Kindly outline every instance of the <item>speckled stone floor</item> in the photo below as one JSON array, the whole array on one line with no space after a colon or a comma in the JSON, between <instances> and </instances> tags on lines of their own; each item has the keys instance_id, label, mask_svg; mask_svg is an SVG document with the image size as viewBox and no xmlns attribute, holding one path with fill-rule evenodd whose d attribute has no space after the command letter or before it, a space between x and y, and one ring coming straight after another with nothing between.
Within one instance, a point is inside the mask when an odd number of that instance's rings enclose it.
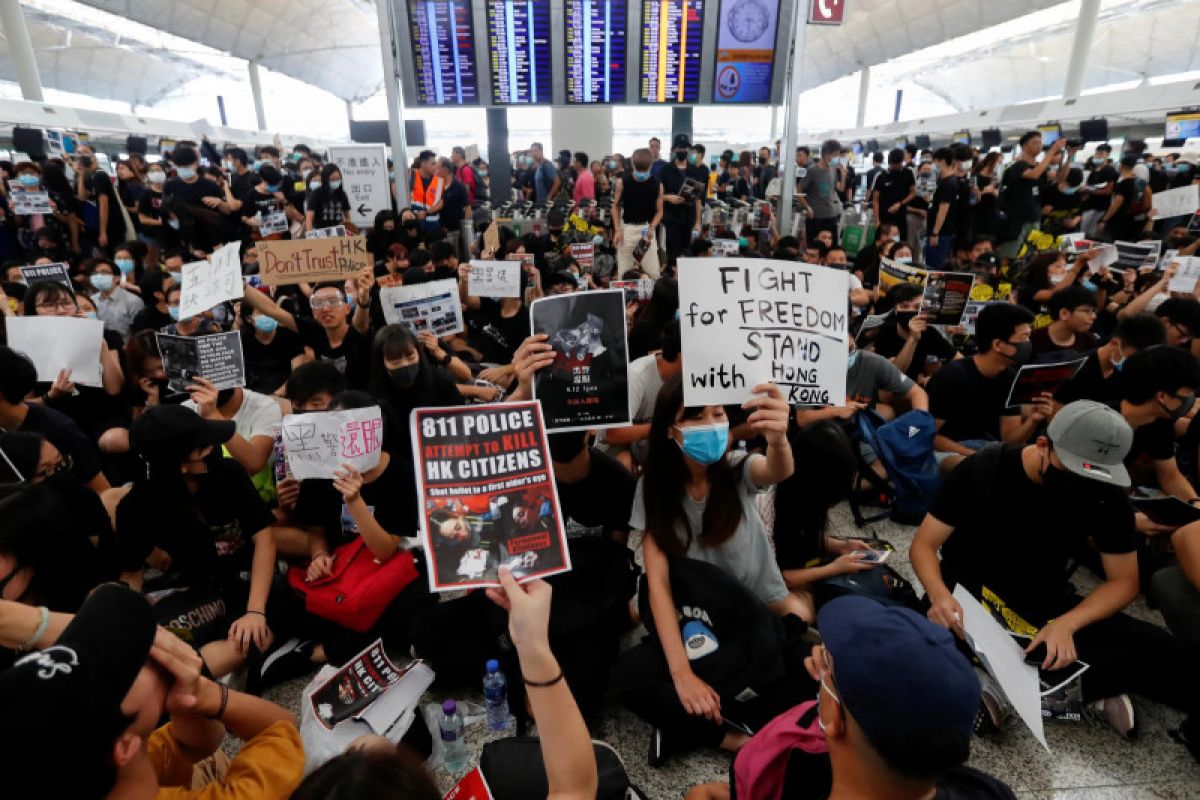
<instances>
[{"instance_id":1,"label":"speckled stone floor","mask_svg":"<svg viewBox=\"0 0 1200 800\"><path fill-rule=\"evenodd\" d=\"M1107 727L1091 723L1048 722L1045 732L1053 753L1047 754L1020 723L1013 723L994 737L974 739L970 764L1005 780L1022 800L1194 800L1200 797L1200 767L1183 748L1171 739L1168 732L1179 725L1181 714L1140 698L1134 699L1140 736L1128 743ZM638 718L613 706L592 736L612 744L620 754L634 783L655 800L678 800L691 785L726 778L729 758L720 751L705 751L670 760L661 769L650 769L645 762L649 730ZM892 542L899 552L888 562L908 578L914 578L907 557L914 529L885 521L872 525L877 535ZM273 689L266 697L296 710L305 681L298 680ZM853 535L856 531L847 506L834 510L834 534ZM475 757L485 742L495 737L478 724L468 728L468 742ZM1139 600L1130 611L1136 616L1161 624L1161 617ZM435 771L443 790L453 785L453 779L440 768ZM1090 589L1090 576L1077 576L1080 589ZM467 701L482 702L478 692L466 695Z\"/></svg>"}]
</instances>

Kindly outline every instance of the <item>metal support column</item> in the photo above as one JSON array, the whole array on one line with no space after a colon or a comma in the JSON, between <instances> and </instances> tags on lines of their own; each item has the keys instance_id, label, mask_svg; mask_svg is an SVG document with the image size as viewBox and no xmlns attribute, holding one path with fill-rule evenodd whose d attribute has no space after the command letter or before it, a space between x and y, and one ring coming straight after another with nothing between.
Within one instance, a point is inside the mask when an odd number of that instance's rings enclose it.
<instances>
[{"instance_id":1,"label":"metal support column","mask_svg":"<svg viewBox=\"0 0 1200 800\"><path fill-rule=\"evenodd\" d=\"M1101 0L1082 0L1077 21L1075 34L1069 61L1063 95L1064 99L1074 99L1079 97L1082 89L1084 75L1090 50L1093 42Z\"/></svg>"},{"instance_id":2,"label":"metal support column","mask_svg":"<svg viewBox=\"0 0 1200 800\"><path fill-rule=\"evenodd\" d=\"M487 158L489 169L489 193L493 207L497 207L511 199L513 182L511 166L511 154L509 150L508 123L508 109L502 108L486 108L486 119L488 142Z\"/></svg>"},{"instance_id":3,"label":"metal support column","mask_svg":"<svg viewBox=\"0 0 1200 800\"><path fill-rule=\"evenodd\" d=\"M410 205L410 189L408 185L408 165L407 146L402 118L404 111L400 87L401 65L397 43L396 16L391 0L376 0L383 66L384 86L388 112L388 119L394 171L394 185L398 209Z\"/></svg>"},{"instance_id":4,"label":"metal support column","mask_svg":"<svg viewBox=\"0 0 1200 800\"><path fill-rule=\"evenodd\" d=\"M799 99L802 89L802 76L807 25L807 16L802 8L797 8L791 39L791 57L788 63L784 93L787 101L784 125L781 161L784 171L781 189L780 206L780 233L790 232L792 223L796 176L796 166L795 153L798 134L798 113Z\"/></svg>"},{"instance_id":5,"label":"metal support column","mask_svg":"<svg viewBox=\"0 0 1200 800\"><path fill-rule=\"evenodd\" d=\"M248 72L249 78L255 110L258 129L263 131L267 130L267 124L258 65L253 60L248 62Z\"/></svg>"},{"instance_id":6,"label":"metal support column","mask_svg":"<svg viewBox=\"0 0 1200 800\"><path fill-rule=\"evenodd\" d=\"M862 128L865 123L865 118L870 85L870 66L864 66L860 71L860 81L858 97L858 103L856 119L856 128Z\"/></svg>"},{"instance_id":7,"label":"metal support column","mask_svg":"<svg viewBox=\"0 0 1200 800\"><path fill-rule=\"evenodd\" d=\"M11 58L23 99L28 101L43 102L44 98L42 86L32 43L19 0L0 0L0 24L7 40Z\"/></svg>"}]
</instances>

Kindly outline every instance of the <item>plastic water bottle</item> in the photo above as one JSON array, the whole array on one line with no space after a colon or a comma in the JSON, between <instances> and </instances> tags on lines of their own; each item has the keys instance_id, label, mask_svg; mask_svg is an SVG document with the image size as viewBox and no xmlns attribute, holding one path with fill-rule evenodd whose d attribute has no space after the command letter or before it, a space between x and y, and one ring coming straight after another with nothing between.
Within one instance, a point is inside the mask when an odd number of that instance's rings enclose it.
<instances>
[{"instance_id":1,"label":"plastic water bottle","mask_svg":"<svg viewBox=\"0 0 1200 800\"><path fill-rule=\"evenodd\" d=\"M458 711L456 701L447 699L443 704L443 716L439 721L440 734L444 749L443 762L447 770L452 773L457 773L462 771L467 767L468 755L465 739L465 730L463 720Z\"/></svg>"},{"instance_id":2,"label":"plastic water bottle","mask_svg":"<svg viewBox=\"0 0 1200 800\"><path fill-rule=\"evenodd\" d=\"M486 672L483 682L483 689L485 697L486 717L488 728L492 731L503 731L507 729L509 724L509 710L507 700L507 685L505 675L500 669L499 662L493 659L488 661L486 665Z\"/></svg>"}]
</instances>

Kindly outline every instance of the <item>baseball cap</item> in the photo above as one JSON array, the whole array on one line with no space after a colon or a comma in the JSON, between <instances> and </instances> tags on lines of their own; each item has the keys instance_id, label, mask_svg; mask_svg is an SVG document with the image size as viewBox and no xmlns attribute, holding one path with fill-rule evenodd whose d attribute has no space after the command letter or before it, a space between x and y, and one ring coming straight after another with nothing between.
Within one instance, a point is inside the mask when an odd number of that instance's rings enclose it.
<instances>
[{"instance_id":1,"label":"baseball cap","mask_svg":"<svg viewBox=\"0 0 1200 800\"><path fill-rule=\"evenodd\" d=\"M136 418L130 428L130 442L132 449L148 461L183 461L194 450L223 444L231 439L235 431L235 423L230 420L205 420L191 409L177 405L161 405L151 407Z\"/></svg>"},{"instance_id":2,"label":"baseball cap","mask_svg":"<svg viewBox=\"0 0 1200 800\"><path fill-rule=\"evenodd\" d=\"M157 630L150 605L143 596L120 584L103 584L94 590L59 637L55 645L20 658L7 670L0 673L0 749L11 764L28 766L45 762L47 748L85 736L94 741L114 741L131 723L119 708L148 658ZM37 780L47 780L42 773Z\"/></svg>"},{"instance_id":3,"label":"baseball cap","mask_svg":"<svg viewBox=\"0 0 1200 800\"><path fill-rule=\"evenodd\" d=\"M832 656L835 693L871 743L886 759L888 743L929 736L961 743L962 760L966 759L980 698L980 684L970 663L957 649L954 634L909 609L898 606L886 606L863 596L849 595L828 602L818 614L818 625L825 646Z\"/></svg>"},{"instance_id":4,"label":"baseball cap","mask_svg":"<svg viewBox=\"0 0 1200 800\"><path fill-rule=\"evenodd\" d=\"M676 134L673 140L672 149L690 148L691 146L689 135L684 134Z\"/></svg>"},{"instance_id":5,"label":"baseball cap","mask_svg":"<svg viewBox=\"0 0 1200 800\"><path fill-rule=\"evenodd\" d=\"M1131 482L1129 474L1123 463L1133 444L1133 431L1120 413L1100 403L1089 400L1079 400L1063 407L1049 424L1047 434L1059 459L1067 470L1080 476L1124 487L1130 486Z\"/></svg>"}]
</instances>

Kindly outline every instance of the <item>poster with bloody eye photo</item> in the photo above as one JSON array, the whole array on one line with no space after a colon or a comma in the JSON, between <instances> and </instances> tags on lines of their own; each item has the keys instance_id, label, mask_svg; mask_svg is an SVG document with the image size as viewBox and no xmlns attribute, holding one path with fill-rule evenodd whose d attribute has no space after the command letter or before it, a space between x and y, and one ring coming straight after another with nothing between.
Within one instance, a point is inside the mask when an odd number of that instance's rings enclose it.
<instances>
[{"instance_id":1,"label":"poster with bloody eye photo","mask_svg":"<svg viewBox=\"0 0 1200 800\"><path fill-rule=\"evenodd\" d=\"M422 505L421 534L429 566L430 589L440 591L497 586L499 566L508 566L518 581L567 572L571 568L540 407L535 401L447 408L418 408L412 412L411 423L419 496Z\"/></svg>"}]
</instances>

